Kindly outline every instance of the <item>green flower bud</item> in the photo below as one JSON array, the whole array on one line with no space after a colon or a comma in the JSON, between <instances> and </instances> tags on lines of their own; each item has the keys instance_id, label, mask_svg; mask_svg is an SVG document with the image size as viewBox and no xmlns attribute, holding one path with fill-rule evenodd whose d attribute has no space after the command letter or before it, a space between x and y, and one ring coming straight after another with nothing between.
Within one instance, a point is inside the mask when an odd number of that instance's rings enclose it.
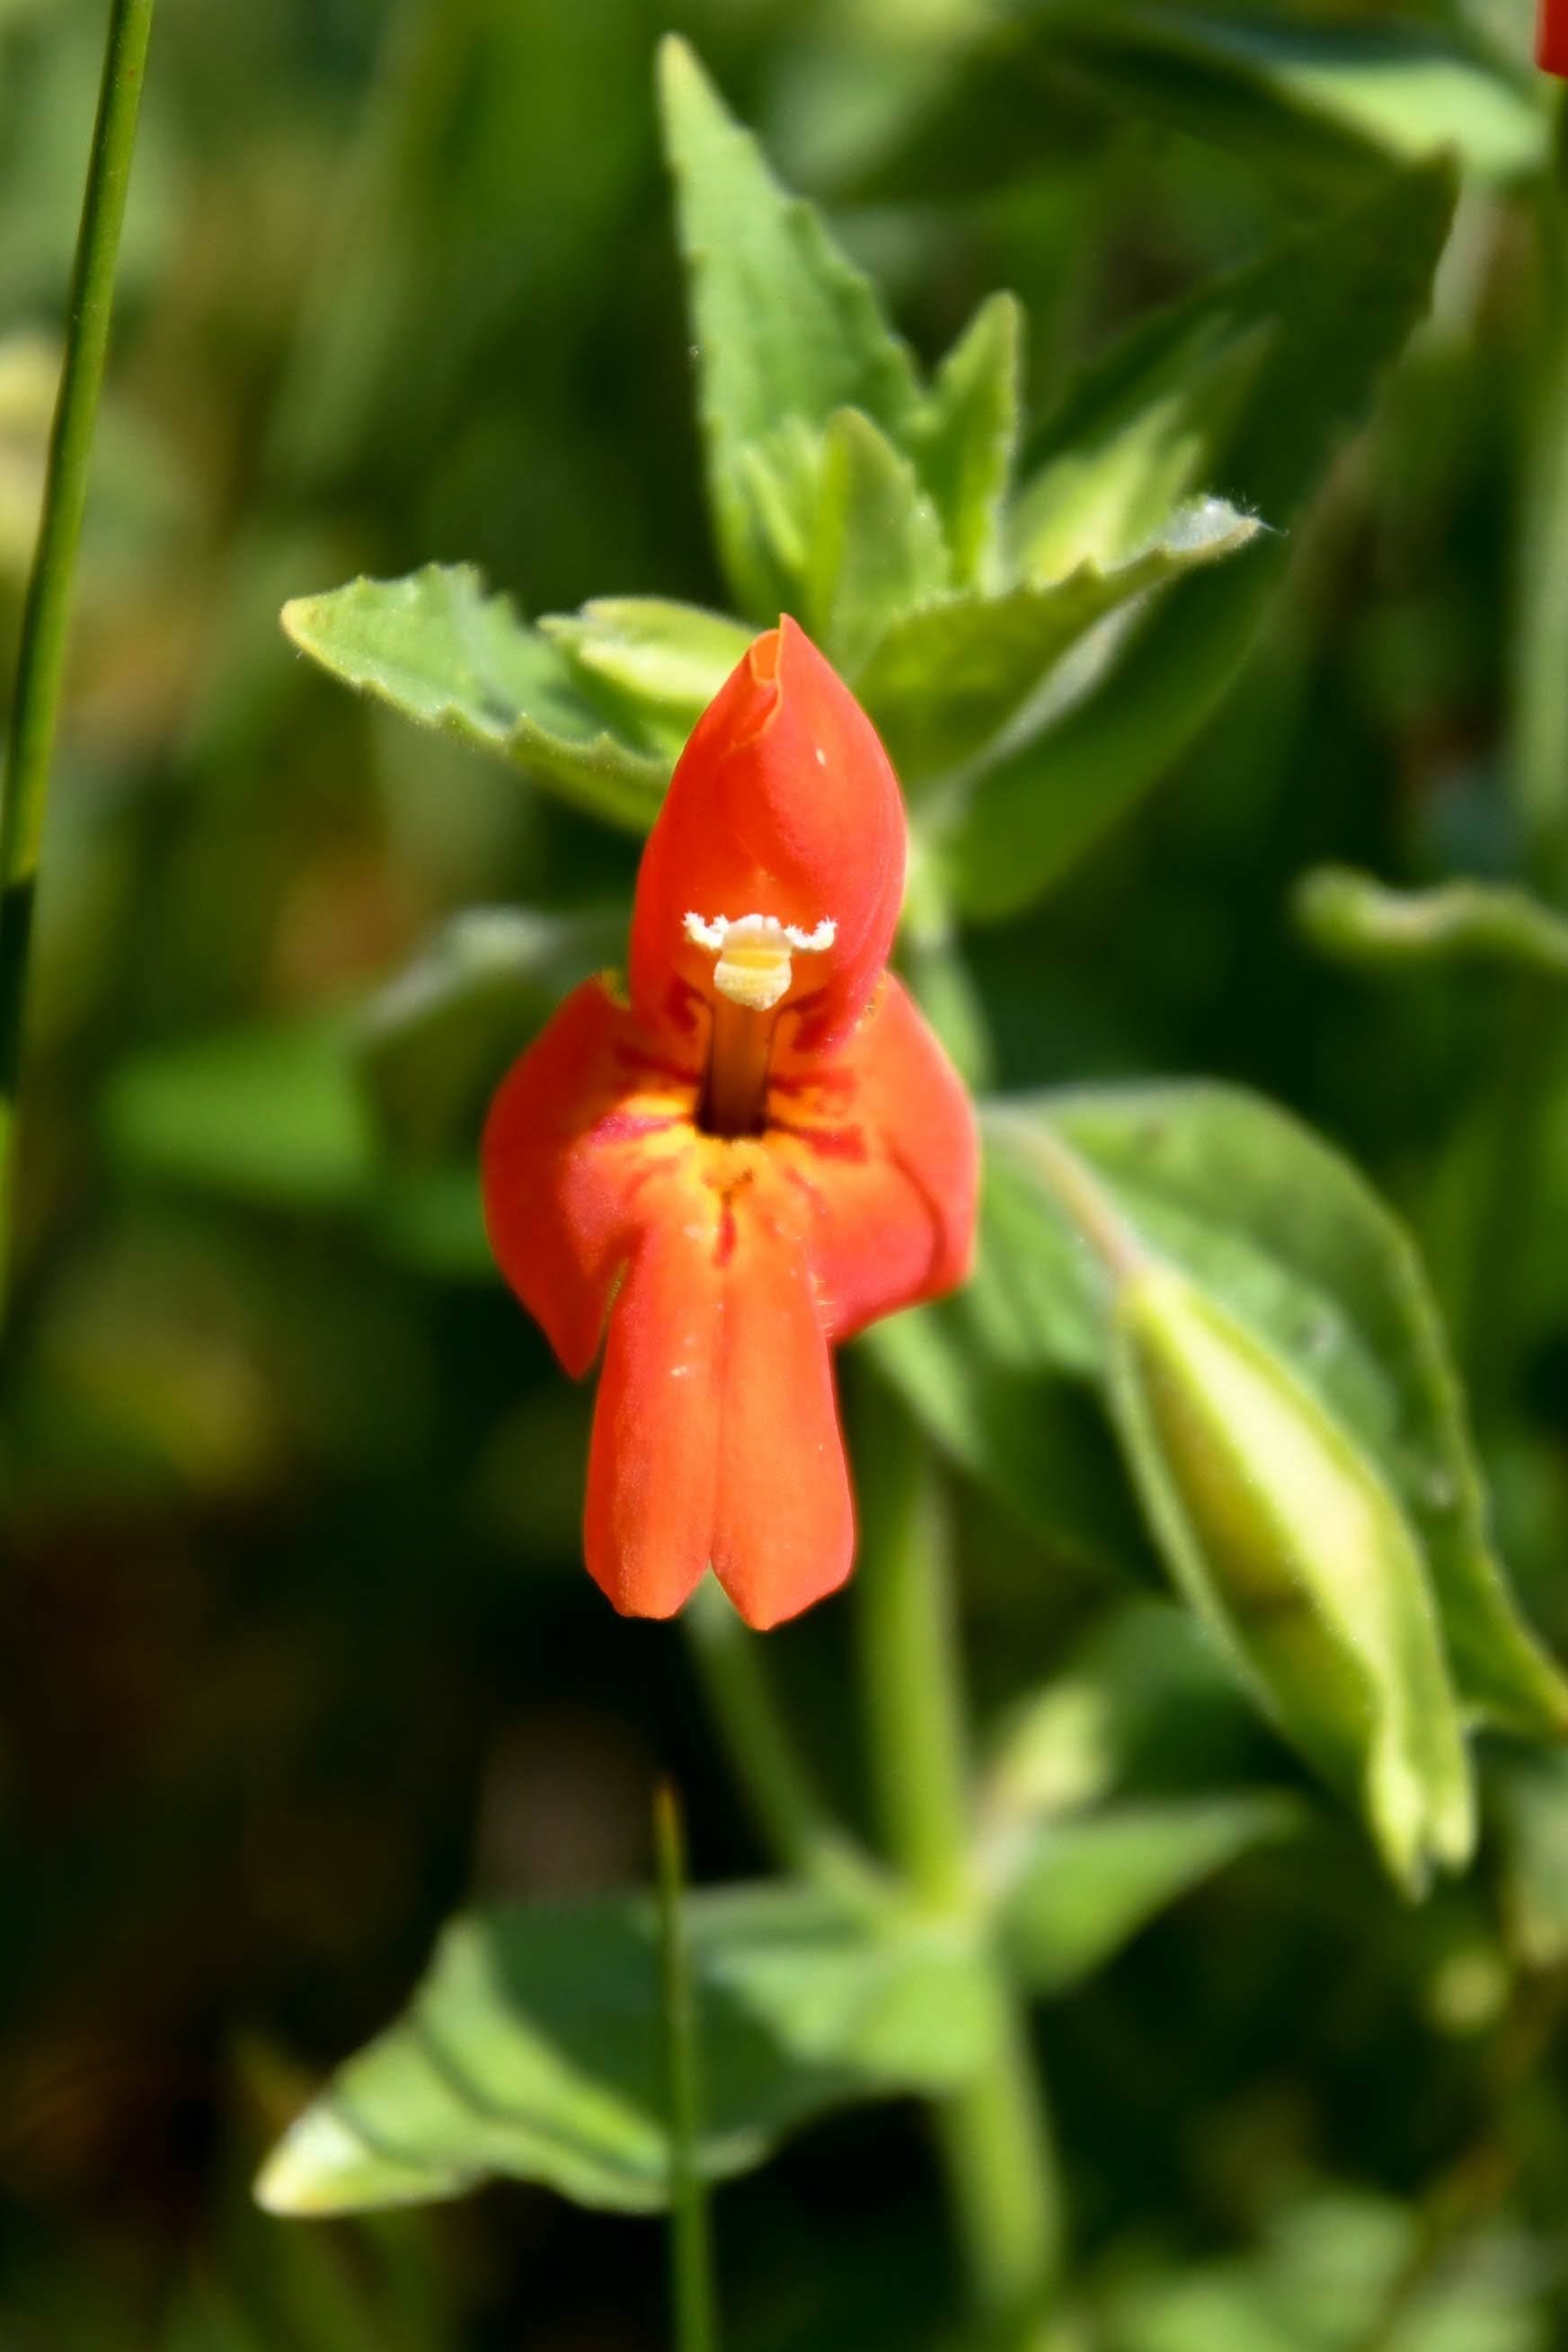
<instances>
[{"instance_id":1,"label":"green flower bud","mask_svg":"<svg viewBox=\"0 0 1568 2352\"><path fill-rule=\"evenodd\" d=\"M1321 1773L1359 1804L1392 1874L1414 1894L1422 1891L1433 1864L1461 1868L1474 1848L1475 1810L1469 1767L1423 1558L1404 1514L1375 1468L1284 1362L1227 1310L1175 1269L1144 1263L1127 1270L1113 1311L1112 1399L1145 1508L1186 1597L1216 1631L1277 1727Z\"/></svg>"}]
</instances>

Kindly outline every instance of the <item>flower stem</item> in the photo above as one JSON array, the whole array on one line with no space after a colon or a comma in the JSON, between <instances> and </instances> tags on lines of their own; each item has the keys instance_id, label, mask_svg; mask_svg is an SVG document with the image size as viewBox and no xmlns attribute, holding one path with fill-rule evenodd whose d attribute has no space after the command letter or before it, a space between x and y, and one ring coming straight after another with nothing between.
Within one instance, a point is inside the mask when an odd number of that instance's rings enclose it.
<instances>
[{"instance_id":1,"label":"flower stem","mask_svg":"<svg viewBox=\"0 0 1568 2352\"><path fill-rule=\"evenodd\" d=\"M662 1992L666 2044L670 2152L671 2285L674 2352L714 2352L716 2337L713 2252L707 2201L699 2157L701 2121L700 2055L682 1906L685 1878L685 1843L680 1810L674 1789L665 1781L655 1791L653 1812L659 1893Z\"/></svg>"},{"instance_id":2,"label":"flower stem","mask_svg":"<svg viewBox=\"0 0 1568 2352\"><path fill-rule=\"evenodd\" d=\"M853 1896L873 1894L879 1884L873 1865L833 1820L822 1791L791 1735L761 1654L765 1638L749 1633L712 1579L700 1585L683 1615L706 1698L760 1834L784 1864L804 1876Z\"/></svg>"},{"instance_id":3,"label":"flower stem","mask_svg":"<svg viewBox=\"0 0 1568 2352\"><path fill-rule=\"evenodd\" d=\"M1539 194L1538 239L1540 344L1525 449L1524 478L1519 506L1519 561L1513 646L1511 749L1512 780L1534 879L1548 898L1560 905L1568 895L1568 664L1563 657L1564 631L1568 628L1568 97L1559 92L1552 160Z\"/></svg>"},{"instance_id":4,"label":"flower stem","mask_svg":"<svg viewBox=\"0 0 1568 2352\"><path fill-rule=\"evenodd\" d=\"M977 1934L983 1932L983 1896L974 1862L967 1748L949 1579L946 1529L934 1475L918 1440L892 1400L866 1381L858 1392L857 1461L862 1511L862 1557L857 1578L865 1714L873 1785L889 1853L923 1906ZM1061 2195L1050 2129L1019 1998L998 1972L996 2047L983 2070L935 2107L941 2158L977 2315L998 2352L1043 2352L1061 2253Z\"/></svg>"},{"instance_id":5,"label":"flower stem","mask_svg":"<svg viewBox=\"0 0 1568 2352\"><path fill-rule=\"evenodd\" d=\"M1568 665L1563 651L1568 626L1568 92L1558 92L1552 158L1538 195L1539 343L1516 530L1518 544L1509 729L1511 777L1532 885L1554 907L1568 903ZM1522 1254L1537 1230L1553 1071L1561 1058L1564 1017L1555 992L1542 975L1521 971L1508 994L1496 1041L1497 1076L1490 1088L1461 1355L1481 1423L1506 1411L1519 1378L1531 1307Z\"/></svg>"},{"instance_id":6,"label":"flower stem","mask_svg":"<svg viewBox=\"0 0 1568 2352\"><path fill-rule=\"evenodd\" d=\"M52 428L39 529L26 593L0 812L0 1310L4 1305L14 1212L16 1102L33 909L70 617L72 581L86 499L89 457L109 338L115 269L134 143L153 0L110 0L100 87L71 283L62 371Z\"/></svg>"}]
</instances>

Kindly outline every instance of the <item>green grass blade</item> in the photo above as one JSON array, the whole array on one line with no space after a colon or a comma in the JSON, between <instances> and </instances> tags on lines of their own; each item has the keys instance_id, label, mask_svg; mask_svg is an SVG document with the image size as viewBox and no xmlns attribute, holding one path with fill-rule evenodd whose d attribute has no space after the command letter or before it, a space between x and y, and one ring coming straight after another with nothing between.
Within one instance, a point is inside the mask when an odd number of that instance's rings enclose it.
<instances>
[{"instance_id":1,"label":"green grass blade","mask_svg":"<svg viewBox=\"0 0 1568 2352\"><path fill-rule=\"evenodd\" d=\"M134 145L153 0L110 0L99 101L70 289L64 360L52 431L39 529L26 594L0 813L0 1303L4 1297L13 1206L16 1097L32 916L70 619L72 583L86 499L89 459L108 346L116 264Z\"/></svg>"}]
</instances>

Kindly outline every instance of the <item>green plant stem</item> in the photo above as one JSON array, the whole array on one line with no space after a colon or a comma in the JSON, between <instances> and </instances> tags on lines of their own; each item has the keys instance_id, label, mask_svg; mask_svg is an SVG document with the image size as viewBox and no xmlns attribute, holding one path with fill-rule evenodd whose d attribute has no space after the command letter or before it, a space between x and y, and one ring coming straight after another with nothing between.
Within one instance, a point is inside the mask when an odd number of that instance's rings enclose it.
<instances>
[{"instance_id":1,"label":"green plant stem","mask_svg":"<svg viewBox=\"0 0 1568 2352\"><path fill-rule=\"evenodd\" d=\"M872 1895L880 1884L873 1865L832 1819L822 1790L800 1751L781 1710L762 1653L764 1639L749 1633L711 1578L700 1586L683 1616L706 1699L759 1832L771 1851L792 1871L849 1895Z\"/></svg>"},{"instance_id":2,"label":"green plant stem","mask_svg":"<svg viewBox=\"0 0 1568 2352\"><path fill-rule=\"evenodd\" d=\"M707 2200L698 2155L701 2126L700 2053L682 1907L685 1880L685 1843L679 1805L673 1789L666 1781L654 1793L654 1822L661 1935L661 1978L665 2034L670 2151L670 2215L671 2292L675 2352L714 2352L716 2337L713 2253Z\"/></svg>"},{"instance_id":3,"label":"green plant stem","mask_svg":"<svg viewBox=\"0 0 1568 2352\"><path fill-rule=\"evenodd\" d=\"M944 1518L933 1473L915 1432L892 1401L868 1381L858 1391L857 1457L862 1518L862 1557L857 1573L864 1708L873 1781L888 1850L918 1902L964 1932L984 1933L983 1896L975 1864L967 1750ZM999 2352L1043 2352L1061 2257L1061 2196L1051 2137L1018 1995L998 1973L995 1983L998 2020L995 2051L981 2073L935 2106L938 2143L977 2315Z\"/></svg>"},{"instance_id":4,"label":"green plant stem","mask_svg":"<svg viewBox=\"0 0 1568 2352\"><path fill-rule=\"evenodd\" d=\"M1531 972L1511 978L1496 1023L1497 1072L1489 1084L1470 1260L1459 1319L1458 1346L1478 1424L1485 1426L1509 1412L1522 1350L1528 1343L1530 1307L1526 1245L1538 1228L1552 1075L1558 1064L1563 1015L1556 992Z\"/></svg>"},{"instance_id":5,"label":"green plant stem","mask_svg":"<svg viewBox=\"0 0 1568 2352\"><path fill-rule=\"evenodd\" d=\"M1512 779L1535 883L1555 903L1568 898L1568 92L1561 92L1552 163L1539 195L1538 233L1541 350L1526 426L1524 470L1520 504L1519 566L1512 643Z\"/></svg>"},{"instance_id":6,"label":"green plant stem","mask_svg":"<svg viewBox=\"0 0 1568 2352\"><path fill-rule=\"evenodd\" d=\"M1122 1216L1092 1171L1040 1117L1013 1111L1006 1104L993 1105L985 1118L986 1131L1009 1142L1024 1157L1113 1284L1127 1280L1149 1265L1149 1255L1139 1236Z\"/></svg>"},{"instance_id":7,"label":"green plant stem","mask_svg":"<svg viewBox=\"0 0 1568 2352\"><path fill-rule=\"evenodd\" d=\"M39 529L25 599L0 814L0 1312L4 1308L14 1217L16 1107L32 919L66 656L73 577L87 492L89 458L108 345L117 258L134 144L154 0L110 0L100 89L72 276L62 370L50 440Z\"/></svg>"},{"instance_id":8,"label":"green plant stem","mask_svg":"<svg viewBox=\"0 0 1568 2352\"><path fill-rule=\"evenodd\" d=\"M1511 738L1512 784L1525 838L1531 881L1552 904L1568 903L1568 93L1559 93L1552 155L1539 197L1541 357L1527 427L1524 477L1518 512L1519 558L1512 644ZM1475 1224L1465 1362L1481 1422L1507 1408L1517 1377L1528 1305L1521 1263L1540 1192L1550 1089L1563 1034L1563 1009L1549 986L1521 975L1500 1024L1498 1063Z\"/></svg>"}]
</instances>

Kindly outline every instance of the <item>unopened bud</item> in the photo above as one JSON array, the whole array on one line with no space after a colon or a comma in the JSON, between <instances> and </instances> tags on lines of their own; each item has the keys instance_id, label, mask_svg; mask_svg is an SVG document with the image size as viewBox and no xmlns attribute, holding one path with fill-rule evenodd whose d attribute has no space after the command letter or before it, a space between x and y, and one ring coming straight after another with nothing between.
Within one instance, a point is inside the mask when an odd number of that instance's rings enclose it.
<instances>
[{"instance_id":1,"label":"unopened bud","mask_svg":"<svg viewBox=\"0 0 1568 2352\"><path fill-rule=\"evenodd\" d=\"M1169 1266L1144 1265L1124 1279L1114 1311L1113 1395L1120 1429L1152 1524L1187 1597L1215 1630L1275 1724L1322 1775L1357 1802L1393 1874L1417 1893L1435 1864L1460 1868L1472 1852L1476 1824L1469 1768L1423 1558L1398 1502L1351 1436L1268 1346L1212 1297Z\"/></svg>"}]
</instances>

